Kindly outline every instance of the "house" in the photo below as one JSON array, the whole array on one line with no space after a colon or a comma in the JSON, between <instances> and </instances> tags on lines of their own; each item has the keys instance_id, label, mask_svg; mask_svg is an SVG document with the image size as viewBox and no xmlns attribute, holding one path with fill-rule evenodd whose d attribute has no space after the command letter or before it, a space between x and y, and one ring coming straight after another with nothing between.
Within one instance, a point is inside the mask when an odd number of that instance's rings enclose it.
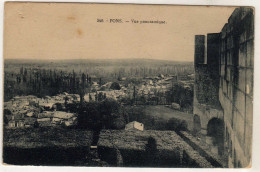
<instances>
[{"instance_id":1,"label":"house","mask_svg":"<svg viewBox=\"0 0 260 172\"><path fill-rule=\"evenodd\" d=\"M34 126L34 124L36 120L36 118L28 117L26 119L25 117L24 124L25 127L30 127Z\"/></svg>"},{"instance_id":2,"label":"house","mask_svg":"<svg viewBox=\"0 0 260 172\"><path fill-rule=\"evenodd\" d=\"M29 106L35 106L35 107L39 106L39 103L35 102L37 101L30 100L29 102Z\"/></svg>"},{"instance_id":3,"label":"house","mask_svg":"<svg viewBox=\"0 0 260 172\"><path fill-rule=\"evenodd\" d=\"M12 120L8 122L8 127L11 128L20 128L25 126L24 121L25 120Z\"/></svg>"},{"instance_id":4,"label":"house","mask_svg":"<svg viewBox=\"0 0 260 172\"><path fill-rule=\"evenodd\" d=\"M144 125L143 124L136 121L133 121L131 122L127 124L126 123L125 130L138 130L143 131L144 129Z\"/></svg>"},{"instance_id":5,"label":"house","mask_svg":"<svg viewBox=\"0 0 260 172\"><path fill-rule=\"evenodd\" d=\"M65 119L69 119L75 116L75 114L71 113L69 113L61 111L56 111L53 113L53 117L56 118Z\"/></svg>"},{"instance_id":6,"label":"house","mask_svg":"<svg viewBox=\"0 0 260 172\"><path fill-rule=\"evenodd\" d=\"M51 123L51 118L38 118L37 120L37 124L38 123L40 127L45 127L54 125Z\"/></svg>"},{"instance_id":7,"label":"house","mask_svg":"<svg viewBox=\"0 0 260 172\"><path fill-rule=\"evenodd\" d=\"M163 74L159 74L158 77L160 78L164 78L164 75Z\"/></svg>"},{"instance_id":8,"label":"house","mask_svg":"<svg viewBox=\"0 0 260 172\"><path fill-rule=\"evenodd\" d=\"M153 83L153 81L152 80L148 80L147 84L152 85Z\"/></svg>"},{"instance_id":9,"label":"house","mask_svg":"<svg viewBox=\"0 0 260 172\"><path fill-rule=\"evenodd\" d=\"M42 111L44 112L38 114L37 116L39 119L44 118L49 118L53 117L53 113L55 112L46 111Z\"/></svg>"},{"instance_id":10,"label":"house","mask_svg":"<svg viewBox=\"0 0 260 172\"><path fill-rule=\"evenodd\" d=\"M39 106L40 106L46 109L50 109L53 108L54 104L53 102L39 102Z\"/></svg>"},{"instance_id":11,"label":"house","mask_svg":"<svg viewBox=\"0 0 260 172\"><path fill-rule=\"evenodd\" d=\"M57 123L55 124L61 123L62 119L61 118L57 118L55 117L53 118L52 119L52 123Z\"/></svg>"},{"instance_id":12,"label":"house","mask_svg":"<svg viewBox=\"0 0 260 172\"><path fill-rule=\"evenodd\" d=\"M15 128L16 126L16 122L13 120L12 120L8 122L8 127L11 128Z\"/></svg>"},{"instance_id":13,"label":"house","mask_svg":"<svg viewBox=\"0 0 260 172\"><path fill-rule=\"evenodd\" d=\"M29 117L30 117L34 116L34 112L32 111L33 112L29 112L25 115Z\"/></svg>"},{"instance_id":14,"label":"house","mask_svg":"<svg viewBox=\"0 0 260 172\"><path fill-rule=\"evenodd\" d=\"M8 120L8 127L11 128L20 128L25 126L24 122L24 118L23 114L17 114L15 115L6 115L6 116Z\"/></svg>"},{"instance_id":15,"label":"house","mask_svg":"<svg viewBox=\"0 0 260 172\"><path fill-rule=\"evenodd\" d=\"M47 117L43 118L37 118L37 122L40 122L38 123L43 122L47 122L51 121L51 118L45 118Z\"/></svg>"},{"instance_id":16,"label":"house","mask_svg":"<svg viewBox=\"0 0 260 172\"><path fill-rule=\"evenodd\" d=\"M74 123L74 121L72 120L66 120L63 122L64 126L69 127L67 126L72 126Z\"/></svg>"}]
</instances>

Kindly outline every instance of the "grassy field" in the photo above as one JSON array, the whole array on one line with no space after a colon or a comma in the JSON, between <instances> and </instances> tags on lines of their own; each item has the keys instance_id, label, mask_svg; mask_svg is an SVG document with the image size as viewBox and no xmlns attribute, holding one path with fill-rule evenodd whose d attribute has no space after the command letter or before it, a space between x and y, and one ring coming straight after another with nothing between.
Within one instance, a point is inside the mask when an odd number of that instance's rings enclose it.
<instances>
[{"instance_id":1,"label":"grassy field","mask_svg":"<svg viewBox=\"0 0 260 172\"><path fill-rule=\"evenodd\" d=\"M166 120L168 120L172 118L176 118L179 119L184 120L186 121L188 125L188 129L191 130L193 127L193 118L192 114L185 113L177 110L174 110L168 107L166 107L162 105L157 105L159 106L145 106L144 109L145 115L149 115L156 118L160 118Z\"/></svg>"}]
</instances>

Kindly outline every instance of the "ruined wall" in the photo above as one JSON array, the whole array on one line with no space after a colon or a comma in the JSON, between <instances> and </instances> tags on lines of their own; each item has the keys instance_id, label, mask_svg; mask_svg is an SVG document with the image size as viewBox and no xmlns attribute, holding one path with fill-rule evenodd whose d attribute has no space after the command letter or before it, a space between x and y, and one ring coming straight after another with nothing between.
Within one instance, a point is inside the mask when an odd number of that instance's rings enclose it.
<instances>
[{"instance_id":1,"label":"ruined wall","mask_svg":"<svg viewBox=\"0 0 260 172\"><path fill-rule=\"evenodd\" d=\"M192 134L199 135L202 141L206 142L208 135L208 124L211 119L216 118L223 120L223 111L220 105L219 98L219 66L220 33L210 33L206 37L201 35L195 36L195 64L194 62L195 68L195 73L194 96L193 106L194 120L194 125L195 127ZM223 140L222 142L215 152L223 153ZM202 41L201 38L206 40L205 44L203 44L204 48L201 48ZM216 148L213 144L207 146L212 146L212 150ZM220 130L223 131L223 129L216 128ZM197 49L196 47L201 47ZM209 137L214 137L213 135Z\"/></svg>"},{"instance_id":2,"label":"ruined wall","mask_svg":"<svg viewBox=\"0 0 260 172\"><path fill-rule=\"evenodd\" d=\"M203 61L201 58L205 57L205 53L200 46L202 37L201 35L195 37L195 74L194 97L194 114L200 115L202 128L205 130L206 123L210 120L207 114L211 111L210 109L218 106L218 101L220 104L222 110L223 108L225 131L224 130L225 144L228 159L229 167L247 167L251 161L252 135L253 111L253 94L254 46L254 18L253 9L244 7L242 8L237 8L230 17L227 24L226 23L220 33L221 34L207 34L207 51L206 60ZM216 118L221 118L219 113Z\"/></svg>"},{"instance_id":3,"label":"ruined wall","mask_svg":"<svg viewBox=\"0 0 260 172\"><path fill-rule=\"evenodd\" d=\"M221 59L220 72L219 97L221 105L224 110L225 134L225 145L228 152L229 166L240 167L244 167L248 166L251 160L252 135L253 99L253 70L254 32L254 23L253 10L249 8L240 8L235 10L229 19L227 24L223 28L221 32L221 46L220 55Z\"/></svg>"},{"instance_id":4,"label":"ruined wall","mask_svg":"<svg viewBox=\"0 0 260 172\"><path fill-rule=\"evenodd\" d=\"M196 94L196 98L198 103L203 104L210 105L214 107L218 107L219 105L219 101L218 97L219 91L219 62L218 58L219 46L219 35L218 33L216 34L208 34L207 37L206 37L202 35L196 35L195 38L195 67L195 82L194 89L195 87L194 93ZM207 41L205 45L205 40L207 40Z\"/></svg>"},{"instance_id":5,"label":"ruined wall","mask_svg":"<svg viewBox=\"0 0 260 172\"><path fill-rule=\"evenodd\" d=\"M195 57L194 61L196 67L197 64L204 64L205 56L205 36L203 35L196 35L195 38Z\"/></svg>"}]
</instances>

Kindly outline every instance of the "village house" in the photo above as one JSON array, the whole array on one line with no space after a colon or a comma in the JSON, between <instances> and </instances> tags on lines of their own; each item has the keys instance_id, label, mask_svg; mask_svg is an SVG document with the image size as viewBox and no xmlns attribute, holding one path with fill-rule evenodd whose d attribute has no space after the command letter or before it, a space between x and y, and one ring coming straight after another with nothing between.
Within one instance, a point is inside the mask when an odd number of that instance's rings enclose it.
<instances>
[{"instance_id":1,"label":"village house","mask_svg":"<svg viewBox=\"0 0 260 172\"><path fill-rule=\"evenodd\" d=\"M40 127L48 127L53 125L51 122L51 118L37 118L37 123L38 123Z\"/></svg>"},{"instance_id":2,"label":"village house","mask_svg":"<svg viewBox=\"0 0 260 172\"><path fill-rule=\"evenodd\" d=\"M8 127L11 128L21 128L25 126L24 123L24 119L20 116L16 116L12 115L11 120L8 121Z\"/></svg>"},{"instance_id":3,"label":"village house","mask_svg":"<svg viewBox=\"0 0 260 172\"><path fill-rule=\"evenodd\" d=\"M131 122L127 124L126 123L125 130L138 130L143 131L144 129L144 124L140 123L136 121L133 121Z\"/></svg>"},{"instance_id":4,"label":"village house","mask_svg":"<svg viewBox=\"0 0 260 172\"><path fill-rule=\"evenodd\" d=\"M8 122L8 127L11 128L15 128L16 126L16 122L13 120L12 120Z\"/></svg>"}]
</instances>

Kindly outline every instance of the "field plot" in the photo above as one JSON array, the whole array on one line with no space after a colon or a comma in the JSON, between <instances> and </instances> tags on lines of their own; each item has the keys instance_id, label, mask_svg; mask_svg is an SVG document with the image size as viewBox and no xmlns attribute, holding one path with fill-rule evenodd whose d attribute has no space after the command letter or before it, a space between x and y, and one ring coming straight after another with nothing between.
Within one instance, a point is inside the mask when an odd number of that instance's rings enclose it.
<instances>
[{"instance_id":1,"label":"field plot","mask_svg":"<svg viewBox=\"0 0 260 172\"><path fill-rule=\"evenodd\" d=\"M33 129L29 128L25 129L4 129L4 145L3 156L5 160L5 163L11 164L28 165L66 165L64 164L76 165L77 162L84 163L85 159L88 154L90 145L92 141L92 131L77 130L73 129L68 130L61 128L43 128Z\"/></svg>"},{"instance_id":2,"label":"field plot","mask_svg":"<svg viewBox=\"0 0 260 172\"><path fill-rule=\"evenodd\" d=\"M132 166L173 167L212 167L210 163L196 151L185 142L176 132L172 131L158 131L154 130L138 131L111 130L110 130L102 130L100 134L100 138L98 144L98 151L101 159L106 161L112 166L117 166L120 164L124 166Z\"/></svg>"},{"instance_id":3,"label":"field plot","mask_svg":"<svg viewBox=\"0 0 260 172\"><path fill-rule=\"evenodd\" d=\"M193 128L193 118L192 114L185 113L177 110L174 110L168 107L166 107L162 105L157 105L159 106L145 106L144 113L145 111L145 115L149 115L156 118L160 118L166 120L168 120L172 118L176 118L181 120L185 120L187 122L189 130Z\"/></svg>"}]
</instances>

